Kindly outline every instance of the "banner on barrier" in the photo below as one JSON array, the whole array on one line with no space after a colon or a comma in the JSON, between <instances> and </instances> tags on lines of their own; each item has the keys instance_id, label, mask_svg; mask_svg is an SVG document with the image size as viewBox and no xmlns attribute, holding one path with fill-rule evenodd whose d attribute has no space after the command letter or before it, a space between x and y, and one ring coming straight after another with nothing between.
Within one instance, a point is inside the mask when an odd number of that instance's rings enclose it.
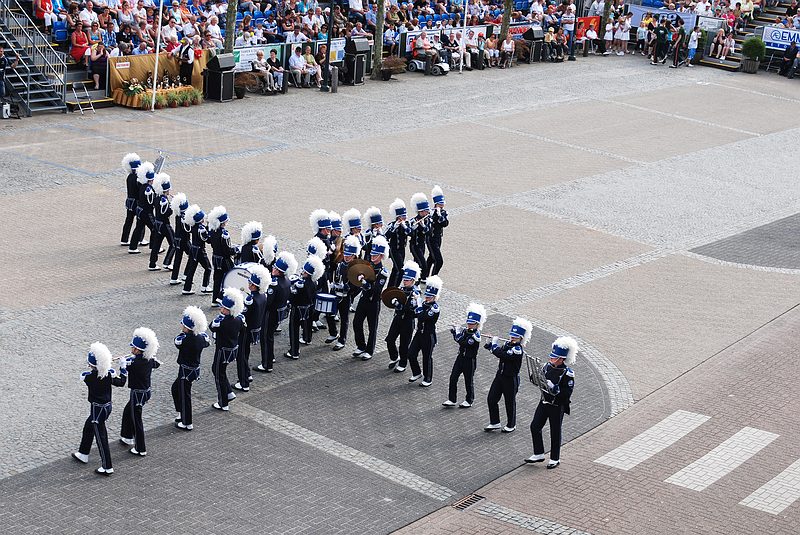
<instances>
[{"instance_id":1,"label":"banner on barrier","mask_svg":"<svg viewBox=\"0 0 800 535\"><path fill-rule=\"evenodd\" d=\"M331 49L329 52L329 60L331 64L335 63L339 63L344 61L346 40L345 38L336 38L331 40ZM317 44L326 44L322 41Z\"/></svg>"},{"instance_id":2,"label":"banner on barrier","mask_svg":"<svg viewBox=\"0 0 800 535\"><path fill-rule=\"evenodd\" d=\"M724 19L705 16L697 16L697 24L701 29L705 30L710 33L714 33L728 24ZM694 28L687 26L687 34Z\"/></svg>"},{"instance_id":3,"label":"banner on barrier","mask_svg":"<svg viewBox=\"0 0 800 535\"><path fill-rule=\"evenodd\" d=\"M674 24L678 18L683 19L687 33L697 24L697 15L689 12L682 12L644 7L637 5L629 5L629 12L632 16L630 23L632 28L637 28L646 14L651 13L657 21L665 18Z\"/></svg>"},{"instance_id":4,"label":"banner on barrier","mask_svg":"<svg viewBox=\"0 0 800 535\"><path fill-rule=\"evenodd\" d=\"M263 51L266 60L270 55L271 50L276 50L278 61L283 62L282 54L284 45L280 44L272 44L268 45L262 45L250 47L235 48L233 53L235 64L234 72L244 72L252 70L252 61L257 60L257 51Z\"/></svg>"},{"instance_id":5,"label":"banner on barrier","mask_svg":"<svg viewBox=\"0 0 800 535\"><path fill-rule=\"evenodd\" d=\"M768 48L779 49L786 49L792 41L800 45L800 30L775 27L764 27L763 34L763 40Z\"/></svg>"},{"instance_id":6,"label":"banner on barrier","mask_svg":"<svg viewBox=\"0 0 800 535\"><path fill-rule=\"evenodd\" d=\"M577 22L576 29L580 27L581 24L583 24L583 29L587 31L592 24L596 32L600 33L599 29L600 29L601 20L601 16L588 16L586 17L578 17Z\"/></svg>"},{"instance_id":7,"label":"banner on barrier","mask_svg":"<svg viewBox=\"0 0 800 535\"><path fill-rule=\"evenodd\" d=\"M433 42L433 35L441 35L441 29L422 29L424 30L406 32L402 34L406 38L405 45L405 51L408 55L413 51L414 42L417 38L422 32L426 32L429 42Z\"/></svg>"},{"instance_id":8,"label":"banner on barrier","mask_svg":"<svg viewBox=\"0 0 800 535\"><path fill-rule=\"evenodd\" d=\"M466 30L466 34L468 38L470 31L474 32L474 39L478 39L477 38L479 34L483 34L484 37L487 37L487 31L489 27L486 25L477 25L473 26L467 26ZM454 36L457 31L464 34L463 27L459 26L460 27L446 28L441 30L442 33L447 35L448 37L452 35Z\"/></svg>"}]
</instances>

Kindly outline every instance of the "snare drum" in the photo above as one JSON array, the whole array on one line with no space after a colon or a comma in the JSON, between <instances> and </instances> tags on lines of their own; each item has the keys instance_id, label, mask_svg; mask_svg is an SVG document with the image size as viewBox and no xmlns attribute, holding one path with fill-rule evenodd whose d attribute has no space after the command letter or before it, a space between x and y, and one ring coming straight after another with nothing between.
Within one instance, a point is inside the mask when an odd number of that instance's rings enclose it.
<instances>
[{"instance_id":1,"label":"snare drum","mask_svg":"<svg viewBox=\"0 0 800 535\"><path fill-rule=\"evenodd\" d=\"M336 314L337 310L337 298L334 294L321 293L316 294L315 306L315 310L321 313L330 314Z\"/></svg>"},{"instance_id":2,"label":"snare drum","mask_svg":"<svg viewBox=\"0 0 800 535\"><path fill-rule=\"evenodd\" d=\"M249 280L251 273L247 268L257 264L251 263L243 263L245 264L240 264L229 270L224 277L222 283L222 288L227 288L229 287L238 289L246 293L249 293Z\"/></svg>"}]
</instances>

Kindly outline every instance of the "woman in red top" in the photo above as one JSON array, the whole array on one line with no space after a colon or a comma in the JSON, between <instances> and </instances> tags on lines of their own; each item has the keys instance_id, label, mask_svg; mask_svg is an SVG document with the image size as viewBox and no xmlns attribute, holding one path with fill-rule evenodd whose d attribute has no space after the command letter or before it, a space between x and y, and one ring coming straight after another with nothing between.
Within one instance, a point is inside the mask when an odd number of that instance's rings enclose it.
<instances>
[{"instance_id":1,"label":"woman in red top","mask_svg":"<svg viewBox=\"0 0 800 535\"><path fill-rule=\"evenodd\" d=\"M85 33L89 28L84 25L82 29L78 29L71 35L71 45L70 54L76 63L81 63L86 65L86 58L85 60L86 52L89 47L89 40L87 34Z\"/></svg>"},{"instance_id":2,"label":"woman in red top","mask_svg":"<svg viewBox=\"0 0 800 535\"><path fill-rule=\"evenodd\" d=\"M34 0L35 15L37 19L44 19L45 29L48 34L51 33L53 23L57 21L58 17L53 8L52 0Z\"/></svg>"}]
</instances>

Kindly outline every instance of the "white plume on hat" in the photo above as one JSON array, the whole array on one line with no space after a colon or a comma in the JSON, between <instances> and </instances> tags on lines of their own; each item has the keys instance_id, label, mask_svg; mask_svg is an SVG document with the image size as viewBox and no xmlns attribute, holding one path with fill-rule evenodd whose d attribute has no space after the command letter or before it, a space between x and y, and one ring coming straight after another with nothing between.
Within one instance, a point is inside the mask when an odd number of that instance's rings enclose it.
<instances>
[{"instance_id":1,"label":"white plume on hat","mask_svg":"<svg viewBox=\"0 0 800 535\"><path fill-rule=\"evenodd\" d=\"M527 345L531 337L532 333L532 326L531 322L521 317L517 317L513 322L513 324L521 327L525 330L525 334L522 341L522 346Z\"/></svg>"},{"instance_id":2,"label":"white plume on hat","mask_svg":"<svg viewBox=\"0 0 800 535\"><path fill-rule=\"evenodd\" d=\"M561 348L568 348L568 353L565 359L565 363L567 366L571 366L575 363L577 352L579 351L579 347L577 341L571 337L562 336L557 338L553 344L553 349L557 346Z\"/></svg>"},{"instance_id":3,"label":"white plume on hat","mask_svg":"<svg viewBox=\"0 0 800 535\"><path fill-rule=\"evenodd\" d=\"M255 221L250 221L243 226L241 232L241 238L242 244L246 244L253 240L253 235L256 233L263 233L263 226L261 222Z\"/></svg>"},{"instance_id":4,"label":"white plume on hat","mask_svg":"<svg viewBox=\"0 0 800 535\"><path fill-rule=\"evenodd\" d=\"M330 219L327 211L323 209L316 209L310 214L309 219L312 229L316 233L319 229L318 222L325 219Z\"/></svg>"},{"instance_id":5,"label":"white plume on hat","mask_svg":"<svg viewBox=\"0 0 800 535\"><path fill-rule=\"evenodd\" d=\"M206 331L208 327L208 322L205 313L197 306L190 305L185 308L183 312L183 316L188 316L194 324L192 331L195 334L200 334Z\"/></svg>"},{"instance_id":6,"label":"white plume on hat","mask_svg":"<svg viewBox=\"0 0 800 535\"><path fill-rule=\"evenodd\" d=\"M351 208L344 213L342 217L342 223L344 232L349 234L351 229L349 222L350 220L355 219L361 220L361 213L355 208Z\"/></svg>"},{"instance_id":7,"label":"white plume on hat","mask_svg":"<svg viewBox=\"0 0 800 535\"><path fill-rule=\"evenodd\" d=\"M467 314L471 313L475 313L479 315L481 319L478 325L478 329L482 329L485 322L487 318L487 314L486 309L483 305L477 303L471 302L467 308Z\"/></svg>"},{"instance_id":8,"label":"white plume on hat","mask_svg":"<svg viewBox=\"0 0 800 535\"><path fill-rule=\"evenodd\" d=\"M124 169L129 172L133 170L130 165L132 161L141 161L139 155L135 153L128 153L123 157L121 164Z\"/></svg>"},{"instance_id":9,"label":"white plume on hat","mask_svg":"<svg viewBox=\"0 0 800 535\"><path fill-rule=\"evenodd\" d=\"M155 169L153 164L150 162L143 162L136 170L137 178L137 182L141 184L146 184L149 179L146 177L147 173L154 173Z\"/></svg>"},{"instance_id":10,"label":"white plume on hat","mask_svg":"<svg viewBox=\"0 0 800 535\"><path fill-rule=\"evenodd\" d=\"M228 297L234 301L234 305L229 309L232 316L238 316L243 312L244 308L244 297L242 292L236 288L228 287L223 289L223 298Z\"/></svg>"},{"instance_id":11,"label":"white plume on hat","mask_svg":"<svg viewBox=\"0 0 800 535\"><path fill-rule=\"evenodd\" d=\"M105 378L108 374L111 367L112 359L112 354L106 345L99 342L95 342L90 345L89 352L93 354L96 362L96 368L98 372L98 378Z\"/></svg>"},{"instance_id":12,"label":"white plume on hat","mask_svg":"<svg viewBox=\"0 0 800 535\"><path fill-rule=\"evenodd\" d=\"M414 281L418 281L421 274L421 269L417 262L410 260L406 260L403 265L403 271L409 270L413 270L416 274Z\"/></svg>"},{"instance_id":13,"label":"white plume on hat","mask_svg":"<svg viewBox=\"0 0 800 535\"><path fill-rule=\"evenodd\" d=\"M384 251L382 261L384 261L388 258L389 254L389 245L387 239L383 236L379 235L372 239L373 250L375 245L384 247Z\"/></svg>"},{"instance_id":14,"label":"white plume on hat","mask_svg":"<svg viewBox=\"0 0 800 535\"><path fill-rule=\"evenodd\" d=\"M153 187L155 191L158 195L162 195L164 193L163 184L168 183L172 180L169 175L165 173L159 173L155 175L153 183Z\"/></svg>"},{"instance_id":15,"label":"white plume on hat","mask_svg":"<svg viewBox=\"0 0 800 535\"><path fill-rule=\"evenodd\" d=\"M253 274L257 275L261 280L261 285L259 285L259 289L265 290L269 285L272 279L270 271L262 265L257 264L252 266L248 267L248 271Z\"/></svg>"},{"instance_id":16,"label":"white plume on hat","mask_svg":"<svg viewBox=\"0 0 800 535\"><path fill-rule=\"evenodd\" d=\"M311 255L310 250L312 247L316 250L313 254L321 259L325 258L327 251L327 249L323 241L319 238L315 236L308 241L307 248L307 254Z\"/></svg>"},{"instance_id":17,"label":"white plume on hat","mask_svg":"<svg viewBox=\"0 0 800 535\"><path fill-rule=\"evenodd\" d=\"M431 194L431 198L438 196L445 196L441 187L437 185L435 185L432 189Z\"/></svg>"},{"instance_id":18,"label":"white plume on hat","mask_svg":"<svg viewBox=\"0 0 800 535\"><path fill-rule=\"evenodd\" d=\"M267 264L271 263L276 257L277 241L276 237L273 235L269 235L262 240L262 254L264 259Z\"/></svg>"},{"instance_id":19,"label":"white plume on hat","mask_svg":"<svg viewBox=\"0 0 800 535\"><path fill-rule=\"evenodd\" d=\"M281 251L278 255L278 259L283 259L287 263L288 267L285 273L289 275L296 273L298 267L298 263L295 257L292 253L285 251Z\"/></svg>"},{"instance_id":20,"label":"white plume on hat","mask_svg":"<svg viewBox=\"0 0 800 535\"><path fill-rule=\"evenodd\" d=\"M146 342L147 346L143 352L143 356L148 359L152 359L158 350L159 344L155 332L146 327L139 327L133 332L133 337L140 337Z\"/></svg>"},{"instance_id":21,"label":"white plume on hat","mask_svg":"<svg viewBox=\"0 0 800 535\"><path fill-rule=\"evenodd\" d=\"M397 216L396 211L401 208L405 208L406 206L403 200L399 198L397 198L390 204L389 209L393 218Z\"/></svg>"},{"instance_id":22,"label":"white plume on hat","mask_svg":"<svg viewBox=\"0 0 800 535\"><path fill-rule=\"evenodd\" d=\"M411 204L412 208L416 210L416 208L417 204L423 201L428 201L427 197L424 193L420 192L413 194L411 198Z\"/></svg>"},{"instance_id":23,"label":"white plume on hat","mask_svg":"<svg viewBox=\"0 0 800 535\"><path fill-rule=\"evenodd\" d=\"M314 255L309 255L306 260L307 263L311 263L314 269L314 273L311 276L312 280L316 282L318 280L324 275L325 270L324 265L322 261L319 257Z\"/></svg>"},{"instance_id":24,"label":"white plume on hat","mask_svg":"<svg viewBox=\"0 0 800 535\"><path fill-rule=\"evenodd\" d=\"M345 238L344 246L358 249L357 250L356 255L360 254L362 248L360 240L356 236L350 235Z\"/></svg>"},{"instance_id":25,"label":"white plume on hat","mask_svg":"<svg viewBox=\"0 0 800 535\"><path fill-rule=\"evenodd\" d=\"M381 215L380 209L374 206L372 206L366 210L364 214L362 219L362 223L363 227L367 228L371 228L372 224L371 222L371 218L376 215Z\"/></svg>"},{"instance_id":26,"label":"white plume on hat","mask_svg":"<svg viewBox=\"0 0 800 535\"><path fill-rule=\"evenodd\" d=\"M228 213L225 207L221 205L213 207L208 216L208 225L211 231L216 230L221 226L219 219L223 214Z\"/></svg>"},{"instance_id":27,"label":"white plume on hat","mask_svg":"<svg viewBox=\"0 0 800 535\"><path fill-rule=\"evenodd\" d=\"M436 288L437 292L433 299L436 301L438 301L441 295L441 291L443 284L442 279L437 275L430 275L426 280L426 292L430 288Z\"/></svg>"},{"instance_id":28,"label":"white plume on hat","mask_svg":"<svg viewBox=\"0 0 800 535\"><path fill-rule=\"evenodd\" d=\"M184 224L191 227L195 225L194 216L202 210L197 204L193 204L188 207L185 212L182 220Z\"/></svg>"},{"instance_id":29,"label":"white plume on hat","mask_svg":"<svg viewBox=\"0 0 800 535\"><path fill-rule=\"evenodd\" d=\"M177 192L179 193L174 194L170 204L171 208L175 214L180 214L180 205L186 202L187 200L185 193L181 192Z\"/></svg>"}]
</instances>

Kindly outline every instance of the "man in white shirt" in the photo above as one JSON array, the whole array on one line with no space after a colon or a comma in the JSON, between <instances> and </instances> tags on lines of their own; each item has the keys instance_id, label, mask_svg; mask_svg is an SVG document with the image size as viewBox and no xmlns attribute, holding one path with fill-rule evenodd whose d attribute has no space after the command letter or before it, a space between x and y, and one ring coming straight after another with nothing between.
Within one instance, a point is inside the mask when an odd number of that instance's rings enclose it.
<instances>
[{"instance_id":1,"label":"man in white shirt","mask_svg":"<svg viewBox=\"0 0 800 535\"><path fill-rule=\"evenodd\" d=\"M215 15L209 19L209 23L206 27L206 31L210 33L212 38L221 41L222 37L221 30L218 24L218 19Z\"/></svg>"},{"instance_id":2,"label":"man in white shirt","mask_svg":"<svg viewBox=\"0 0 800 535\"><path fill-rule=\"evenodd\" d=\"M170 18L167 25L162 27L161 33L162 41L168 41L172 38L178 39L178 33L175 20L172 18Z\"/></svg>"},{"instance_id":3,"label":"man in white shirt","mask_svg":"<svg viewBox=\"0 0 800 535\"><path fill-rule=\"evenodd\" d=\"M314 12L314 14L311 18L312 25L315 24L317 25L317 28L320 28L327 23L325 16L324 16L320 7L317 7Z\"/></svg>"},{"instance_id":4,"label":"man in white shirt","mask_svg":"<svg viewBox=\"0 0 800 535\"><path fill-rule=\"evenodd\" d=\"M301 47L297 46L289 61L289 67L296 85L302 83L302 87L310 87L310 76L311 74L306 61L301 52Z\"/></svg>"},{"instance_id":5,"label":"man in white shirt","mask_svg":"<svg viewBox=\"0 0 800 535\"><path fill-rule=\"evenodd\" d=\"M603 16L605 6L603 0L594 0L591 5L588 12L588 17L597 16Z\"/></svg>"},{"instance_id":6,"label":"man in white shirt","mask_svg":"<svg viewBox=\"0 0 800 535\"><path fill-rule=\"evenodd\" d=\"M363 7L362 0L349 0L349 11L348 15L351 20L355 20L362 23L365 23L365 11Z\"/></svg>"},{"instance_id":7,"label":"man in white shirt","mask_svg":"<svg viewBox=\"0 0 800 535\"><path fill-rule=\"evenodd\" d=\"M86 6L79 14L79 19L86 25L91 26L92 23L98 23L98 19L97 15L93 10L93 4L91 1L87 1Z\"/></svg>"},{"instance_id":8,"label":"man in white shirt","mask_svg":"<svg viewBox=\"0 0 800 535\"><path fill-rule=\"evenodd\" d=\"M192 38L198 34L196 23L196 15L191 15L186 23L183 24L182 28L182 32L185 37Z\"/></svg>"},{"instance_id":9,"label":"man in white shirt","mask_svg":"<svg viewBox=\"0 0 800 535\"><path fill-rule=\"evenodd\" d=\"M293 32L287 35L285 41L287 44L296 43L303 43L309 40L307 36L300 32L300 28L297 26L295 26Z\"/></svg>"}]
</instances>

